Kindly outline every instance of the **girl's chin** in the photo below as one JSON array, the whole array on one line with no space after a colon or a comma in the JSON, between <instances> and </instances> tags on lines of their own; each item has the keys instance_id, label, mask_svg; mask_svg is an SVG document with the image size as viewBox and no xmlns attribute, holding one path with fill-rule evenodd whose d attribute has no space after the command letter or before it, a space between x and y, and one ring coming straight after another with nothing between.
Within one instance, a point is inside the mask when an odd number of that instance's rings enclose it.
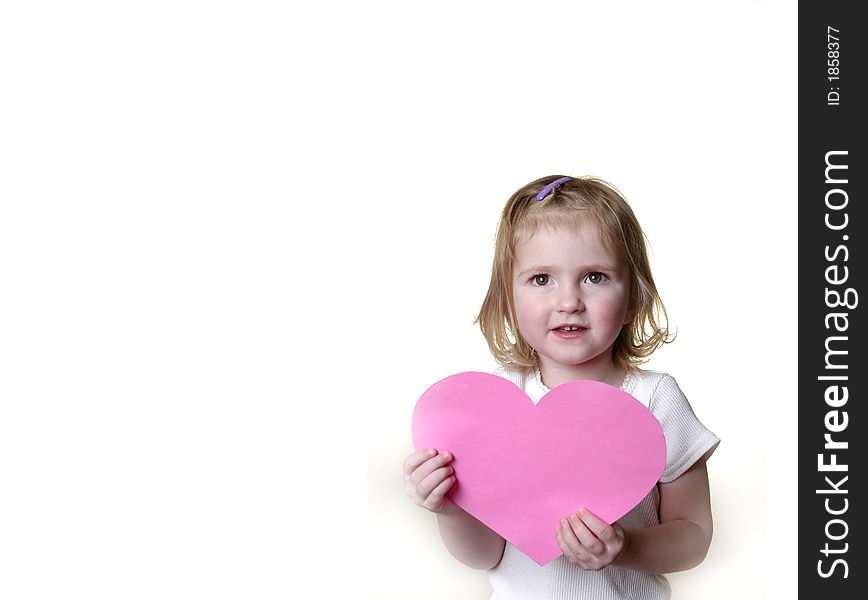
<instances>
[{"instance_id":1,"label":"girl's chin","mask_svg":"<svg viewBox=\"0 0 868 600\"><path fill-rule=\"evenodd\" d=\"M565 357L549 356L543 364L547 366L558 368L575 368L588 367L592 365L594 359L585 357Z\"/></svg>"},{"instance_id":2,"label":"girl's chin","mask_svg":"<svg viewBox=\"0 0 868 600\"><path fill-rule=\"evenodd\" d=\"M605 352L589 356L587 353L578 353L560 352L547 353L538 351L542 364L556 367L567 368L590 367L605 361Z\"/></svg>"}]
</instances>

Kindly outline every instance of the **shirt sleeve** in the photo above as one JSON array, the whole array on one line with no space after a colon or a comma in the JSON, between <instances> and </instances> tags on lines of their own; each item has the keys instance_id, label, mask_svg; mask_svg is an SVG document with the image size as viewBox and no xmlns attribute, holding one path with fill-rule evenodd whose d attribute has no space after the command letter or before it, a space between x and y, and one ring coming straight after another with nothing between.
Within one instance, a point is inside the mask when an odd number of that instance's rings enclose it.
<instances>
[{"instance_id":1,"label":"shirt sleeve","mask_svg":"<svg viewBox=\"0 0 868 600\"><path fill-rule=\"evenodd\" d=\"M698 419L684 394L673 377L665 375L660 381L651 396L649 407L660 423L663 430L667 448L667 459L664 471L659 482L668 483L678 478L706 453L715 450L720 441L718 437L704 426Z\"/></svg>"}]
</instances>

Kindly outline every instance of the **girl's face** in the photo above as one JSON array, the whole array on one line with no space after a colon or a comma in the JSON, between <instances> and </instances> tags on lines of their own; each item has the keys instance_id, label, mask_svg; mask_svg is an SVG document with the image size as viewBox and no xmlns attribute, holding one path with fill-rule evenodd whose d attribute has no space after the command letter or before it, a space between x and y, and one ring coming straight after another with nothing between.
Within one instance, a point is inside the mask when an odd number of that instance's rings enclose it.
<instances>
[{"instance_id":1,"label":"girl's face","mask_svg":"<svg viewBox=\"0 0 868 600\"><path fill-rule=\"evenodd\" d=\"M633 313L629 306L630 288L628 271L621 256L607 247L594 227L584 226L577 230L565 227L543 228L517 246L512 290L518 328L523 337L539 356L541 370L550 387L570 379L605 379L613 375L612 347L623 326L631 320Z\"/></svg>"}]
</instances>

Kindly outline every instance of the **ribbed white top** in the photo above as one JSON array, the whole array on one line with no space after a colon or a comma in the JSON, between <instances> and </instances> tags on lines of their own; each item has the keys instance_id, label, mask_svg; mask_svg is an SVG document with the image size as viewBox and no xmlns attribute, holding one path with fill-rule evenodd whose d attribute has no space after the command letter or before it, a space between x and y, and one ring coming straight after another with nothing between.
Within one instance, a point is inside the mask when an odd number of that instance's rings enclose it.
<instances>
[{"instance_id":1,"label":"ribbed white top","mask_svg":"<svg viewBox=\"0 0 868 600\"><path fill-rule=\"evenodd\" d=\"M623 599L662 600L670 598L670 585L664 576L611 565L599 571L586 571L570 563L562 556L541 567L507 541L503 558L495 568L488 571L493 591L491 600L608 600ZM689 403L674 379L666 373L636 369L628 372L622 388L648 407L660 422L667 445L667 463L659 482L674 481L707 452L718 445L719 439L697 419ZM659 524L659 491L656 487L632 510L618 521L626 527L647 527ZM526 373L501 367L494 373L510 380L523 390L536 404L549 390L542 382L538 371Z\"/></svg>"}]
</instances>

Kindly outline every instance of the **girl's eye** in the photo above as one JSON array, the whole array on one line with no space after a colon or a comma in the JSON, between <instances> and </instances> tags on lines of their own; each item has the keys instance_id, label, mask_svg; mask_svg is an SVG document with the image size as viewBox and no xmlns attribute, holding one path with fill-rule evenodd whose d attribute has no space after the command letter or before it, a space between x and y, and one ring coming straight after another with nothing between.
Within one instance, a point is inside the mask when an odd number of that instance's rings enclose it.
<instances>
[{"instance_id":1,"label":"girl's eye","mask_svg":"<svg viewBox=\"0 0 868 600\"><path fill-rule=\"evenodd\" d=\"M532 283L537 286L546 286L550 281L550 276L543 274L537 274L532 277Z\"/></svg>"},{"instance_id":2,"label":"girl's eye","mask_svg":"<svg viewBox=\"0 0 868 600\"><path fill-rule=\"evenodd\" d=\"M598 272L594 272L586 275L586 281L593 284L599 284L607 282L609 280L605 274Z\"/></svg>"}]
</instances>

